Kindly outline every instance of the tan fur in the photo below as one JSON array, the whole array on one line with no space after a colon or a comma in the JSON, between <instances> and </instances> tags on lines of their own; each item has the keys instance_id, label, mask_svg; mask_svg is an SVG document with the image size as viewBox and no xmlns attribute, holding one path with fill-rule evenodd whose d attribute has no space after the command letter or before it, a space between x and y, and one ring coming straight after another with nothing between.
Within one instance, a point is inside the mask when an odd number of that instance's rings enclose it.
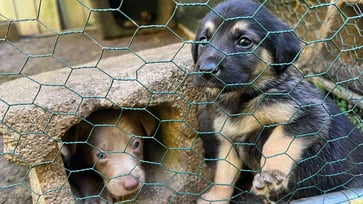
<instances>
[{"instance_id":1,"label":"tan fur","mask_svg":"<svg viewBox=\"0 0 363 204\"><path fill-rule=\"evenodd\" d=\"M217 26L213 23L215 22L209 21L204 24L204 29L210 31L208 32L213 33L215 31L216 27Z\"/></svg>"},{"instance_id":2,"label":"tan fur","mask_svg":"<svg viewBox=\"0 0 363 204\"><path fill-rule=\"evenodd\" d=\"M249 26L249 23L245 21L237 21L233 26L231 29L231 32L234 33L238 32L239 31L248 30Z\"/></svg>"},{"instance_id":3,"label":"tan fur","mask_svg":"<svg viewBox=\"0 0 363 204\"><path fill-rule=\"evenodd\" d=\"M270 80L273 75L271 72L272 68L268 65L272 63L273 63L273 57L272 57L270 52L267 50L263 48L260 48L260 55L256 56L260 59L260 61L256 66L253 73L252 74L253 77L251 83L256 84L262 85L263 86L264 85L264 81Z\"/></svg>"},{"instance_id":4,"label":"tan fur","mask_svg":"<svg viewBox=\"0 0 363 204\"><path fill-rule=\"evenodd\" d=\"M99 115L99 118L95 118L94 120L101 123L107 123L116 125L108 127L106 126L95 127L90 137L89 142L96 147L92 149L93 160L98 171L102 172L104 181L107 188L114 197L120 197L132 193L140 188L145 180L145 175L144 171L140 165L139 160L143 158L143 154L142 149L135 152L133 148L134 142L138 142L142 147L143 139L136 136L145 136L144 132L151 134L154 130L156 126L156 120L145 112L139 111L125 111L121 113L121 118L109 120L108 115ZM98 159L96 155L100 151L104 151L108 158L105 160ZM139 186L130 190L125 187L129 183L136 183L137 181Z\"/></svg>"},{"instance_id":5,"label":"tan fur","mask_svg":"<svg viewBox=\"0 0 363 204\"><path fill-rule=\"evenodd\" d=\"M215 185L211 188L209 192L205 194L201 197L207 200L201 201L200 199L199 203L205 202L209 203L211 201L216 200L220 200L219 204L225 204L229 203L229 200L233 193L233 187L237 180L239 175L239 170L242 166L242 160L238 157L237 153L232 144L234 144L226 138L223 137L220 141L220 145L219 149L217 167L214 180Z\"/></svg>"},{"instance_id":6,"label":"tan fur","mask_svg":"<svg viewBox=\"0 0 363 204\"><path fill-rule=\"evenodd\" d=\"M219 88L206 88L206 92L211 96L217 96L221 94L221 89Z\"/></svg>"},{"instance_id":7,"label":"tan fur","mask_svg":"<svg viewBox=\"0 0 363 204\"><path fill-rule=\"evenodd\" d=\"M291 169L296 161L300 160L305 147L304 142L301 138L296 138L292 136L286 134L283 126L277 126L269 137L265 143L263 147L261 162L261 167L262 171L268 171L278 169L282 172L287 176L289 174Z\"/></svg>"},{"instance_id":8,"label":"tan fur","mask_svg":"<svg viewBox=\"0 0 363 204\"><path fill-rule=\"evenodd\" d=\"M305 147L304 142L301 138L296 138L290 135L287 135L285 131L283 126L277 126L273 131L263 146L261 162L260 161L261 168L261 172L255 176L251 191L258 195L262 195L269 199L269 192L273 191L277 192L281 189L286 189L288 184L288 179L290 172L295 162L301 159L303 152ZM274 182L265 182L266 180L270 180ZM258 186L259 188L255 187Z\"/></svg>"},{"instance_id":9,"label":"tan fur","mask_svg":"<svg viewBox=\"0 0 363 204\"><path fill-rule=\"evenodd\" d=\"M87 140L88 144L78 145L78 152L89 166L96 169L101 174L106 188L113 198L117 200L135 192L141 188L145 180L145 173L139 161L143 158L143 141L142 137L148 135L152 135L157 125L156 120L149 114L143 111L128 111L106 110L101 110L91 115L88 119L93 125L84 123L80 125L80 129L82 129L82 133L80 137L86 137L81 140ZM97 155L103 152L104 158L99 158ZM135 143L140 144L135 148Z\"/></svg>"},{"instance_id":10,"label":"tan fur","mask_svg":"<svg viewBox=\"0 0 363 204\"><path fill-rule=\"evenodd\" d=\"M260 98L257 98L250 102L244 113L248 114L239 118L241 119L237 119L237 122L232 121L230 116L226 114L216 118L214 122L214 126L215 130L220 132L224 135L228 135L230 137L239 136L237 135L245 134L261 129L264 125L281 124L287 122L291 120L296 110L294 104L290 103L279 103L268 106L263 105L260 108L259 103Z\"/></svg>"}]
</instances>

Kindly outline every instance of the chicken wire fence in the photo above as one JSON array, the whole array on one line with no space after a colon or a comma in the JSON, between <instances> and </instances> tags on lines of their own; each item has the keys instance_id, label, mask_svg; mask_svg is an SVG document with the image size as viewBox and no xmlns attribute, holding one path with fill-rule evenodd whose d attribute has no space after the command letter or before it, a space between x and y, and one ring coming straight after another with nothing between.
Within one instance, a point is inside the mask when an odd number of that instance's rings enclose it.
<instances>
[{"instance_id":1,"label":"chicken wire fence","mask_svg":"<svg viewBox=\"0 0 363 204\"><path fill-rule=\"evenodd\" d=\"M62 86L85 101L91 99L103 99L113 102L106 96L90 96L77 89L58 82L44 83L33 75L62 68L68 71L62 72L67 80L71 77L72 73L80 71L91 72L95 70L104 73L102 80L119 81L131 81L127 76L114 76L105 71L102 62L109 57L130 54L135 58L127 58L140 66L135 70L136 81L147 90L151 97L161 93L167 95L178 95L178 93L149 90L136 76L141 72L148 72L149 65L161 63L170 63L182 70L189 76L190 72L184 70L184 66L174 61L180 50L171 51L173 56L167 59L159 59L158 54L146 57L139 51L146 49L179 42L181 48L195 43L190 35L186 34L186 27L194 31L199 20L220 1L145 1L136 3L131 1L74 1L74 6L81 9L83 23L76 29L67 27L68 18L81 18L71 13L61 12L63 1L57 1L56 12L62 13L58 29L50 20L53 14L49 14L49 1L38 0L32 1L29 8L22 8L18 1L4 1L0 10L0 38L1 66L0 81L4 87L10 81L24 78L40 87ZM7 101L7 98L1 98L1 125L23 136L37 132L21 132L21 123L14 124L7 122L8 111L13 107L36 105L46 113L56 116L72 115L82 121L67 131L67 135L85 126L88 132L82 139L74 141L56 141L63 146L86 146L87 152L98 151L96 163L78 166L84 158L75 158L76 164L71 160L71 167L63 167L62 161L58 164L68 175L66 180L55 189L63 187L72 176L89 178L82 173L92 172L94 181L87 185L101 185L101 191L91 196L81 196L78 189L68 193L77 203L92 198L100 198L105 201L111 199L101 192L107 191L107 184L103 184L102 179L106 170L98 169L97 163L107 155L127 154L129 159L140 159L142 164L158 166L155 171L163 171L166 178L159 182L147 177L155 174L148 172L140 190L124 200L120 198L117 202L127 202L144 203L142 191L145 188L161 189L160 192L171 191L173 196L162 202L169 203L178 202L177 196L188 196L195 200L208 189L213 180L201 173L205 168L204 163L199 165L197 172L173 172L164 163L168 154L184 151L191 151L204 161L203 151L194 152L194 147L170 147L156 136L162 123L184 122L185 118L162 118L148 107L137 108L116 104L112 105L121 109L112 120L100 120L81 116L76 113L52 112L36 103L42 89L18 102ZM260 2L278 16L289 24L301 40L303 50L295 66L303 73L305 78L312 82L336 102L343 113L347 115L358 128L362 127L363 106L362 69L361 64L362 52L362 5L360 1L351 0L321 1L292 1L266 0ZM5 158L17 153L19 148L16 144L14 149L1 152L0 197L0 203L42 203L42 197L54 190L39 193L38 189L30 185L28 178L32 169L49 163L38 163L26 165L21 167L8 162ZM91 140L92 132L100 131L114 126L120 134L132 135L130 141L124 142L124 150L108 151L95 146ZM128 111L143 111L148 115L141 115L139 119L151 118L155 123L152 133L148 134L148 127L143 126L143 132L133 132L121 124L123 116L128 117ZM183 174L192 174L202 180L198 191L187 191L175 192L174 187L169 186L172 180ZM148 141L161 150L159 161L149 161L146 155L153 154L153 150L147 149ZM195 135L209 136L204 142L212 142L213 130L204 127L200 130L193 129ZM145 139L144 160L138 151L141 142L134 138ZM128 189L136 188L134 175L129 181ZM21 40L14 38L15 27L22 36ZM28 24L36 35L29 36L27 28ZM214 102L208 101L197 103L203 107ZM21 9L31 10L31 14L23 15ZM257 202L246 197L241 202ZM236 189L247 193L245 189L237 185ZM224 158L209 158L205 161L213 161ZM57 158L52 158L51 162L58 163ZM136 171L136 164L129 172ZM67 158L67 152L63 153L63 159ZM211 152L207 149L205 154L214 154ZM49 138L55 137L47 132ZM122 66L126 62L117 62ZM11 96L13 90L7 90ZM20 143L21 137L14 143ZM190 125L185 121L185 127ZM10 7L12 12L6 11ZM71 184L76 188L78 184ZM153 192L157 195L158 189ZM50 126L55 124L44 124Z\"/></svg>"}]
</instances>

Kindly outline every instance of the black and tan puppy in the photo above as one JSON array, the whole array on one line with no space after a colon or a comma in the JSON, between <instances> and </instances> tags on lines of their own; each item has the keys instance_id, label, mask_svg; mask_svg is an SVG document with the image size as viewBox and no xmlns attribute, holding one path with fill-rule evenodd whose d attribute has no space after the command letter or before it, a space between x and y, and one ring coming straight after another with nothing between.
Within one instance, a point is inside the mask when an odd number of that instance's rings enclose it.
<instances>
[{"instance_id":1,"label":"black and tan puppy","mask_svg":"<svg viewBox=\"0 0 363 204\"><path fill-rule=\"evenodd\" d=\"M229 0L219 4L201 21L192 50L195 67L195 83L206 88L210 101L214 102L215 111L213 125L219 144L218 160L213 184L209 191L201 196L199 203L208 203L212 202L225 203L229 202L240 173L251 169L255 174L251 187L251 191L270 200L287 200L316 195L333 191L363 186L363 137L330 100L312 85L304 80L302 75L292 64L298 57L300 51L300 42L291 29L268 10L256 2L244 0Z\"/></svg>"}]
</instances>

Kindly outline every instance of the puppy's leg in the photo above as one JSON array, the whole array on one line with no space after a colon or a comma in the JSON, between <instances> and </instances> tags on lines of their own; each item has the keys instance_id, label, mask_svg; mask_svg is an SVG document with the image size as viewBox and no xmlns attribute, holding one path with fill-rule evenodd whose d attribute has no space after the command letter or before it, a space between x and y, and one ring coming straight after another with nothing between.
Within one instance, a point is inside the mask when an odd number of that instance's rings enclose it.
<instances>
[{"instance_id":1,"label":"puppy's leg","mask_svg":"<svg viewBox=\"0 0 363 204\"><path fill-rule=\"evenodd\" d=\"M225 138L223 138L220 142L218 157L219 160L217 161L215 177L214 178L214 183L211 189L207 193L203 194L199 200L198 199L198 204L215 203L221 204L224 203L228 203L231 198L234 189L233 187L235 183L238 178L240 169L242 166L242 162L233 146L233 143Z\"/></svg>"},{"instance_id":2,"label":"puppy's leg","mask_svg":"<svg viewBox=\"0 0 363 204\"><path fill-rule=\"evenodd\" d=\"M287 134L283 126L277 126L273 131L267 140L263 147L261 161L260 165L261 169L261 173L255 175L251 191L258 195L263 195L268 199L273 192L277 193L283 190L287 189L289 180L288 179L289 174L295 163L300 160L304 150L304 142L302 139L296 138Z\"/></svg>"}]
</instances>

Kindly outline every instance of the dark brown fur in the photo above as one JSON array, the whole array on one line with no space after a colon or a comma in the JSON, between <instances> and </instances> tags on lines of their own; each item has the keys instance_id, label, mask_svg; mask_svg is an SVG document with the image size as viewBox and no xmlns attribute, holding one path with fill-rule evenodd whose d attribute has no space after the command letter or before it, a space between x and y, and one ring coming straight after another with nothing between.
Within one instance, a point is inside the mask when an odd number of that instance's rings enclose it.
<instances>
[{"instance_id":1,"label":"dark brown fur","mask_svg":"<svg viewBox=\"0 0 363 204\"><path fill-rule=\"evenodd\" d=\"M259 4L251 1L228 0L218 5L201 21L197 33L196 42L193 46L192 51L195 67L195 83L206 88L210 101L214 101L213 127L219 142L218 155L214 184L209 191L201 196L199 203L208 203L212 201L229 202L240 173L244 173L248 167L255 175L252 183L251 191L270 200L288 200L312 196L333 191L363 186L363 136L338 109L335 104L312 85L304 80L303 77L293 65L301 50L299 40L288 26Z\"/></svg>"}]
</instances>

